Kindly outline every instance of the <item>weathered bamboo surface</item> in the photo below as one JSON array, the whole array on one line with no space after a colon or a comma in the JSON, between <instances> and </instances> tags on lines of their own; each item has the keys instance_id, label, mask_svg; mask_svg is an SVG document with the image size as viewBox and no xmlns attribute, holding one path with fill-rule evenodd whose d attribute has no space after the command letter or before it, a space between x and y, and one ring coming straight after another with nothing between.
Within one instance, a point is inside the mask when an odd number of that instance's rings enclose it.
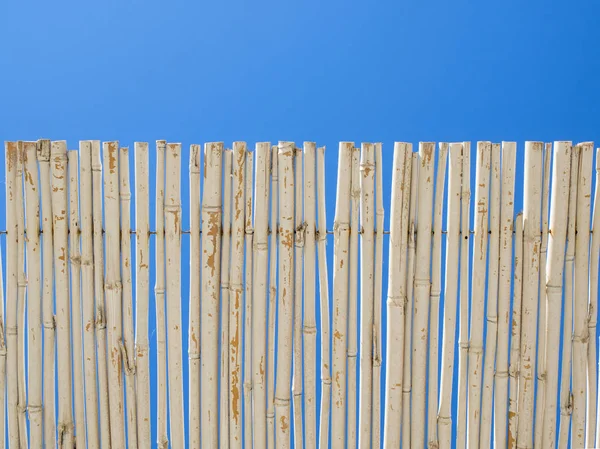
<instances>
[{"instance_id":1,"label":"weathered bamboo surface","mask_svg":"<svg viewBox=\"0 0 600 449\"><path fill-rule=\"evenodd\" d=\"M5 141L5 229L0 234L0 448L288 448L505 448L534 449L600 447L597 326L600 243L600 151L590 142L428 142L395 144L340 142L336 167L325 165L325 149L312 142L259 142L253 147L244 142L193 144L135 142L132 151L116 142L80 141L77 150L69 150L66 141ZM338 184L336 194L326 196L327 181Z\"/></svg>"}]
</instances>

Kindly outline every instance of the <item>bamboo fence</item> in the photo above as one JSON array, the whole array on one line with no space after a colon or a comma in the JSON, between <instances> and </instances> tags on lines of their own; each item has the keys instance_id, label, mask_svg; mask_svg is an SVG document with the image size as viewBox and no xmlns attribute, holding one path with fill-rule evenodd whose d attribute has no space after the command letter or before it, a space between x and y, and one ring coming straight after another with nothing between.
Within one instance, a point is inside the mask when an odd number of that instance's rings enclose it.
<instances>
[{"instance_id":1,"label":"bamboo fence","mask_svg":"<svg viewBox=\"0 0 600 449\"><path fill-rule=\"evenodd\" d=\"M597 325L600 254L600 153L591 142L524 142L524 171L518 171L518 145L514 142L477 142L473 156L470 142L421 142L415 152L411 143L396 142L388 152L381 143L339 143L334 221L328 224L327 182L337 170L326 168L325 148L310 142L258 142L252 150L245 142L193 144L188 150L180 144L157 141L155 150L146 142L135 142L132 153L118 142L80 141L78 150L68 150L67 141L42 140L5 142L6 207L0 263L0 448L300 448L572 448L600 446Z\"/></svg>"}]
</instances>

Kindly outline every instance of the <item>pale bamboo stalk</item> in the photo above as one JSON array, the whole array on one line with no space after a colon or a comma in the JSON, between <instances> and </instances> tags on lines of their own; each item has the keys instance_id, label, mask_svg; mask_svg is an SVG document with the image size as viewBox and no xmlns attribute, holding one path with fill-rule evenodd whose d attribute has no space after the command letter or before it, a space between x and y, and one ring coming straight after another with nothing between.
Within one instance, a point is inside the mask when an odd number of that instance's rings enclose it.
<instances>
[{"instance_id":1,"label":"pale bamboo stalk","mask_svg":"<svg viewBox=\"0 0 600 449\"><path fill-rule=\"evenodd\" d=\"M541 213L540 209L542 188L543 158L543 146L541 142L525 142L524 206L523 222L524 226L524 251L522 309L521 344L521 350L518 409L519 416L517 442L517 448L533 448L534 398L536 341L537 314L538 310L540 257L541 235Z\"/></svg>"},{"instance_id":2,"label":"pale bamboo stalk","mask_svg":"<svg viewBox=\"0 0 600 449\"><path fill-rule=\"evenodd\" d=\"M413 360L411 378L412 382L411 427L411 447L422 448L425 444L426 412L426 381L428 325L430 286L430 280L432 217L434 186L434 162L435 144L431 142L419 142L419 166L417 225L417 237L414 283L413 335L412 354Z\"/></svg>"},{"instance_id":3,"label":"pale bamboo stalk","mask_svg":"<svg viewBox=\"0 0 600 449\"><path fill-rule=\"evenodd\" d=\"M222 298L221 303L221 351L220 358L221 362L220 381L220 436L219 440L222 448L229 448L229 427L230 423L229 406L229 321L230 281L229 274L231 231L231 199L232 177L232 162L233 152L228 149L223 152L224 181L222 207L222 215L221 266L220 286Z\"/></svg>"},{"instance_id":4,"label":"pale bamboo stalk","mask_svg":"<svg viewBox=\"0 0 600 449\"><path fill-rule=\"evenodd\" d=\"M358 287L359 269L358 246L360 230L359 214L360 206L360 148L354 148L352 153L351 186L350 256L349 267L350 271L349 275L349 286L348 333L347 370L348 368L347 381L349 386L347 394L348 421L347 444L349 448L356 448L357 442L357 384L358 328Z\"/></svg>"},{"instance_id":5,"label":"pale bamboo stalk","mask_svg":"<svg viewBox=\"0 0 600 449\"><path fill-rule=\"evenodd\" d=\"M28 282L27 293L28 321L29 347L28 355L29 359L28 367L29 383L28 411L30 424L31 447L43 447L42 394L42 363L41 314L41 280L40 221L39 186L36 142L24 142L25 172L26 225L27 239L27 278ZM0 433L1 444L4 444L4 432ZM2 400L0 408L4 409L4 404Z\"/></svg>"},{"instance_id":6,"label":"pale bamboo stalk","mask_svg":"<svg viewBox=\"0 0 600 449\"><path fill-rule=\"evenodd\" d=\"M491 447L492 420L494 385L494 374L498 332L498 290L500 241L501 187L501 149L500 144L494 143L491 148L490 217L489 223L488 260L488 271L486 325L487 329L485 345L485 357L483 369L483 378L481 412L480 435L479 448Z\"/></svg>"},{"instance_id":7,"label":"pale bamboo stalk","mask_svg":"<svg viewBox=\"0 0 600 449\"><path fill-rule=\"evenodd\" d=\"M467 372L469 341L469 304L470 300L469 283L469 248L471 239L469 230L471 189L470 188L470 142L466 141L463 144L461 182L461 225L460 274L459 278L460 286L459 333L459 356L457 412L457 449L465 449L467 432L467 393L468 387Z\"/></svg>"},{"instance_id":8,"label":"pale bamboo stalk","mask_svg":"<svg viewBox=\"0 0 600 449\"><path fill-rule=\"evenodd\" d=\"M331 434L333 447L345 447L346 397L346 379L348 307L348 281L349 274L347 257L349 248L351 176L351 159L354 146L352 142L341 142L339 146L336 206L334 225L333 300L333 313L332 332L333 336L332 349L332 377L335 381L332 387Z\"/></svg>"},{"instance_id":9,"label":"pale bamboo stalk","mask_svg":"<svg viewBox=\"0 0 600 449\"><path fill-rule=\"evenodd\" d=\"M125 447L124 411L122 377L122 357L121 348L123 335L122 326L122 291L120 261L120 223L119 200L119 147L118 142L103 142L104 178L105 234L106 274L105 283L106 319L108 331L108 345L107 349L108 365L108 387L110 410L111 447Z\"/></svg>"},{"instance_id":10,"label":"pale bamboo stalk","mask_svg":"<svg viewBox=\"0 0 600 449\"><path fill-rule=\"evenodd\" d=\"M552 191L550 215L550 229L548 245L548 262L546 272L542 273L544 282L547 300L546 332L545 360L547 372L542 435L542 448L547 449L556 447L556 422L559 364L560 332L556 331L561 328L561 314L566 237L567 231L567 216L564 212L568 207L569 195L571 152L571 142L554 142L554 163L552 171Z\"/></svg>"},{"instance_id":11,"label":"pale bamboo stalk","mask_svg":"<svg viewBox=\"0 0 600 449\"><path fill-rule=\"evenodd\" d=\"M17 191L19 187L17 180L18 142L5 142L6 192L6 211L7 241L6 256L7 270L6 293L6 313L7 363L8 367L7 376L7 399L9 442L9 447L18 448L20 443L19 439L18 384L18 344L17 340L18 324L17 304L18 300L18 262L19 258L18 253L19 232L17 215L18 199Z\"/></svg>"},{"instance_id":12,"label":"pale bamboo stalk","mask_svg":"<svg viewBox=\"0 0 600 449\"><path fill-rule=\"evenodd\" d=\"M254 230L252 226L252 198L254 154L249 151L246 154L246 168L245 201L245 246L246 258L244 279L245 291L245 318L244 343L244 447L252 449L252 428L253 424L252 415L252 342L251 335L252 331L253 283L253 236Z\"/></svg>"},{"instance_id":13,"label":"pale bamboo stalk","mask_svg":"<svg viewBox=\"0 0 600 449\"><path fill-rule=\"evenodd\" d=\"M5 426L6 412L6 358L7 354L5 336L5 331L4 308L5 303L4 298L4 289L2 256L0 259L0 404L2 404L0 407L0 449L4 449L6 442L6 430ZM2 251L1 244L0 246L0 252Z\"/></svg>"},{"instance_id":14,"label":"pale bamboo stalk","mask_svg":"<svg viewBox=\"0 0 600 449\"><path fill-rule=\"evenodd\" d=\"M513 304L510 353L509 376L509 393L507 449L517 449L518 421L518 399L521 344L522 295L524 258L523 247L523 215L521 211L516 217L515 222L515 237L514 270Z\"/></svg>"},{"instance_id":15,"label":"pale bamboo stalk","mask_svg":"<svg viewBox=\"0 0 600 449\"><path fill-rule=\"evenodd\" d=\"M371 443L373 447L377 448L381 447L381 372L382 356L381 352L382 340L381 315L382 288L383 272L383 246L384 220L383 193L383 177L382 172L383 168L382 143L375 143L376 199L376 219L375 260L373 318L373 360L372 413L372 436Z\"/></svg>"},{"instance_id":16,"label":"pale bamboo stalk","mask_svg":"<svg viewBox=\"0 0 600 449\"><path fill-rule=\"evenodd\" d=\"M412 419L411 410L412 376L412 331L414 298L413 300L415 268L416 246L416 206L418 198L419 156L418 152L413 152L411 147L411 178L410 191L408 253L407 282L407 299L405 303L405 315L403 369L403 377L402 400L403 410L402 415L403 419L402 428L402 447L410 447L411 441L411 423Z\"/></svg>"},{"instance_id":17,"label":"pale bamboo stalk","mask_svg":"<svg viewBox=\"0 0 600 449\"><path fill-rule=\"evenodd\" d=\"M552 143L546 143L544 150L544 165L542 199L542 236L540 254L540 284L539 303L538 326L537 370L536 402L534 432L534 448L541 449L542 445L542 431L545 405L546 373L546 343L547 337L546 333L547 303L545 284L548 238L550 172L552 153Z\"/></svg>"},{"instance_id":18,"label":"pale bamboo stalk","mask_svg":"<svg viewBox=\"0 0 600 449\"><path fill-rule=\"evenodd\" d=\"M109 449L111 445L111 438L108 381L107 336L106 309L104 283L104 260L103 217L103 194L102 161L99 141L91 141L92 161L92 187L93 201L92 205L93 231L94 282L94 289L96 316L96 333L98 376L100 416L100 423L101 445L102 449Z\"/></svg>"},{"instance_id":19,"label":"pale bamboo stalk","mask_svg":"<svg viewBox=\"0 0 600 449\"><path fill-rule=\"evenodd\" d=\"M468 372L468 413L467 418L468 448L474 448L479 447L483 358L483 340L486 288L486 277L488 234L489 189L490 177L491 142L477 142L476 180L475 203L476 209L474 227L474 243L472 277L471 321L470 330Z\"/></svg>"},{"instance_id":20,"label":"pale bamboo stalk","mask_svg":"<svg viewBox=\"0 0 600 449\"><path fill-rule=\"evenodd\" d=\"M326 250L327 236L326 230L325 175L324 153L326 147L318 147L317 152L317 184L318 188L317 211L317 219L318 227L317 231L318 249L319 294L321 329L321 400L319 434L319 447L328 447L329 441L329 431L331 396L331 387L332 381L330 367L331 359L329 293L328 271Z\"/></svg>"},{"instance_id":21,"label":"pale bamboo stalk","mask_svg":"<svg viewBox=\"0 0 600 449\"><path fill-rule=\"evenodd\" d=\"M292 391L293 398L294 442L294 448L303 448L302 389L302 365L303 361L302 354L302 284L303 280L302 273L302 266L305 231L303 220L303 193L302 170L302 151L296 147L294 155L295 189L295 217L294 224L295 228L294 251L294 266L295 270L294 289L294 301L293 358Z\"/></svg>"},{"instance_id":22,"label":"pale bamboo stalk","mask_svg":"<svg viewBox=\"0 0 600 449\"><path fill-rule=\"evenodd\" d=\"M167 409L168 405L167 394L167 364L165 294L165 176L165 163L166 141L160 139L156 144L156 251L155 255L156 269L155 291L157 354L157 444L159 449L167 449L169 444L167 429Z\"/></svg>"},{"instance_id":23,"label":"pale bamboo stalk","mask_svg":"<svg viewBox=\"0 0 600 449\"><path fill-rule=\"evenodd\" d=\"M507 448L507 432L509 357L510 307L511 303L511 272L513 247L515 174L516 146L515 142L502 142L502 160L500 228L499 278L498 283L498 328L494 401L494 446L500 448Z\"/></svg>"},{"instance_id":24,"label":"pale bamboo stalk","mask_svg":"<svg viewBox=\"0 0 600 449\"><path fill-rule=\"evenodd\" d=\"M202 447L218 448L219 434L219 428L217 411L219 402L218 380L219 376L219 313L221 273L221 225L222 203L222 177L223 143L217 142L204 144L204 174L202 206L202 307L201 324L201 390L202 406L201 410L202 440Z\"/></svg>"},{"instance_id":25,"label":"pale bamboo stalk","mask_svg":"<svg viewBox=\"0 0 600 449\"><path fill-rule=\"evenodd\" d=\"M267 304L268 238L268 226L270 175L270 142L256 143L255 207L254 209L253 294L252 323L252 333L253 407L252 419L254 430L254 447L258 449L266 449L267 445L266 430L266 391L265 387L267 332Z\"/></svg>"},{"instance_id":26,"label":"pale bamboo stalk","mask_svg":"<svg viewBox=\"0 0 600 449\"><path fill-rule=\"evenodd\" d=\"M85 419L83 350L81 288L81 261L79 215L79 166L77 150L69 150L68 155L69 199L69 251L71 291L71 306L72 320L71 327L73 351L73 383L75 418L75 438L81 446L86 446L86 426ZM34 227L39 228L37 219Z\"/></svg>"},{"instance_id":27,"label":"pale bamboo stalk","mask_svg":"<svg viewBox=\"0 0 600 449\"><path fill-rule=\"evenodd\" d=\"M571 391L571 379L573 335L573 284L577 204L577 187L578 183L580 150L578 146L573 146L571 154L571 168L569 198L567 232L567 243L565 259L564 296L563 335L561 374L560 399L560 406L561 410L559 426L559 448L567 447L573 404L573 399Z\"/></svg>"},{"instance_id":28,"label":"pale bamboo stalk","mask_svg":"<svg viewBox=\"0 0 600 449\"><path fill-rule=\"evenodd\" d=\"M571 434L572 438L572 447L585 447L587 379L587 345L589 338L588 329L589 261L591 194L593 159L593 144L589 142L578 144L580 148L580 167L578 179L577 207L576 224L577 232L575 242L575 293L573 351L573 385L573 410Z\"/></svg>"},{"instance_id":29,"label":"pale bamboo stalk","mask_svg":"<svg viewBox=\"0 0 600 449\"><path fill-rule=\"evenodd\" d=\"M233 183L232 192L233 196L232 221L232 244L230 276L230 286L231 292L229 309L229 358L230 362L229 371L229 399L230 417L229 431L230 448L242 448L242 374L241 369L243 354L242 340L243 296L243 277L245 218L245 176L246 144L242 142L233 142Z\"/></svg>"},{"instance_id":30,"label":"pale bamboo stalk","mask_svg":"<svg viewBox=\"0 0 600 449\"><path fill-rule=\"evenodd\" d=\"M402 388L405 308L406 298L406 262L408 235L408 223L410 178L412 161L409 143L395 142L394 149L391 204L390 209L390 234L387 306L387 322L388 342L386 353L387 364L386 371L386 394L384 429L384 445L386 449L398 448L400 444L402 413Z\"/></svg>"},{"instance_id":31,"label":"pale bamboo stalk","mask_svg":"<svg viewBox=\"0 0 600 449\"><path fill-rule=\"evenodd\" d=\"M200 449L201 445L200 404L201 367L200 363L201 355L200 349L201 291L201 247L200 220L201 216L200 197L200 159L201 145L191 144L190 149L189 171L190 193L190 281L189 314L188 350L189 366L189 385L188 389L189 411L189 442L190 448Z\"/></svg>"},{"instance_id":32,"label":"pale bamboo stalk","mask_svg":"<svg viewBox=\"0 0 600 449\"><path fill-rule=\"evenodd\" d=\"M148 142L135 142L134 146L135 170L135 189L136 213L135 217L136 235L136 346L136 394L138 445L139 449L151 449L150 394L149 331L149 298L150 292L149 279L150 275L149 270L150 255L149 240L149 169ZM199 215L199 208L196 213ZM84 238L82 234L82 242Z\"/></svg>"},{"instance_id":33,"label":"pale bamboo stalk","mask_svg":"<svg viewBox=\"0 0 600 449\"><path fill-rule=\"evenodd\" d=\"M442 351L442 361L439 412L437 416L438 446L442 449L450 449L452 445L452 400L456 319L459 273L460 225L460 213L462 157L463 146L459 143L452 143L449 147L449 159L446 249L444 296Z\"/></svg>"},{"instance_id":34,"label":"pale bamboo stalk","mask_svg":"<svg viewBox=\"0 0 600 449\"><path fill-rule=\"evenodd\" d=\"M279 192L278 185L278 147L274 145L271 150L271 165L272 185L271 211L269 269L269 294L268 317L268 362L267 407L267 440L269 449L275 449L275 419L274 402L275 380L275 321L277 305L277 229L278 205L279 201L278 196Z\"/></svg>"},{"instance_id":35,"label":"pale bamboo stalk","mask_svg":"<svg viewBox=\"0 0 600 449\"><path fill-rule=\"evenodd\" d=\"M70 299L69 281L67 269L68 234L67 213L68 207L67 200L68 196L67 169L67 150L65 141L53 141L51 145L52 171L52 202L54 234L54 273L56 293L56 315L58 358L58 390L59 394L58 409L58 433L57 444L59 448L74 448L72 400L72 372L70 336Z\"/></svg>"},{"instance_id":36,"label":"pale bamboo stalk","mask_svg":"<svg viewBox=\"0 0 600 449\"><path fill-rule=\"evenodd\" d=\"M438 448L438 439L437 418L439 394L438 384L439 378L439 306L441 291L442 238L442 229L444 196L448 148L448 143L440 143L439 147L433 213L434 217L433 226L433 242L431 258L431 279L429 328L430 330L429 345L428 401L427 410L428 434L427 439L429 448Z\"/></svg>"},{"instance_id":37,"label":"pale bamboo stalk","mask_svg":"<svg viewBox=\"0 0 600 449\"><path fill-rule=\"evenodd\" d=\"M305 441L306 449L313 449L317 448L316 406L317 402L316 385L317 332L315 310L316 305L315 300L315 259L316 209L315 198L316 178L315 174L316 162L316 146L314 142L305 142L303 147L304 155L304 196L303 200L304 206L305 239L304 254L304 320L303 333L304 355L304 379Z\"/></svg>"}]
</instances>

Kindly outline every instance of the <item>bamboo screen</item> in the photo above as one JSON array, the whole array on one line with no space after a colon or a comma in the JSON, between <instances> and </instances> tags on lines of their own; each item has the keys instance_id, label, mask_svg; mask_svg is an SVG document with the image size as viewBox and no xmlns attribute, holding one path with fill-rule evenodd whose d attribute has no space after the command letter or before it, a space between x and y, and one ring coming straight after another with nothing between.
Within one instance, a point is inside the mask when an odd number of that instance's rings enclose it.
<instances>
[{"instance_id":1,"label":"bamboo screen","mask_svg":"<svg viewBox=\"0 0 600 449\"><path fill-rule=\"evenodd\" d=\"M257 143L253 152L245 143L192 145L188 151L175 142L136 143L132 153L117 142L80 141L78 150L67 150L66 141L40 140L36 142L6 142L6 260L0 278L0 447L21 448L240 448L356 448L517 448L590 447L599 444L597 339L598 273L600 234L599 163L592 144L525 142L523 178L516 178L517 143L452 143L394 144L392 166L382 166L382 144L342 142L339 146L333 229L327 229L325 179L336 174L325 170L324 148L307 141L300 150L293 142ZM390 176L389 229L384 230L383 172ZM182 169L189 175L189 205L181 203ZM523 194L523 212L515 211L515 191ZM182 229L182 214L189 216L189 229ZM189 283L189 295L181 296L183 282ZM150 204L157 213L150 228ZM181 321L184 302L190 315Z\"/></svg>"}]
</instances>

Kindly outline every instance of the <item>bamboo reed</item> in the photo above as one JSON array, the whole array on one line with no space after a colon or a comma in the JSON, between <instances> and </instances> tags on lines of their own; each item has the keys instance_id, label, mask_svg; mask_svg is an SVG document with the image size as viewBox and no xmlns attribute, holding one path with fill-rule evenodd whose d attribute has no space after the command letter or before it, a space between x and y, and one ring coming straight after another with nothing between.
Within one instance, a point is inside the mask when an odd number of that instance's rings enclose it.
<instances>
[{"instance_id":1,"label":"bamboo reed","mask_svg":"<svg viewBox=\"0 0 600 449\"><path fill-rule=\"evenodd\" d=\"M567 216L563 211L568 207L569 195L571 152L571 142L554 142L554 163L552 173L552 193L550 215L550 229L548 245L548 262L547 269L543 276L547 300L546 315L546 340L545 353L547 374L545 394L542 447L547 449L556 447L556 426L559 362L560 332L550 331L561 328L561 314L566 237L567 231Z\"/></svg>"},{"instance_id":2,"label":"bamboo reed","mask_svg":"<svg viewBox=\"0 0 600 449\"><path fill-rule=\"evenodd\" d=\"M452 438L452 415L451 411L452 401L455 339L459 273L460 225L460 209L462 158L463 145L459 143L452 143L449 147L448 194L447 213L446 258L444 293L442 356L440 396L439 412L437 416L438 446L443 449L450 449ZM435 230L441 233L441 228Z\"/></svg>"},{"instance_id":3,"label":"bamboo reed","mask_svg":"<svg viewBox=\"0 0 600 449\"><path fill-rule=\"evenodd\" d=\"M332 386L331 433L333 447L345 447L346 397L346 376L348 308L348 264L347 256L349 248L350 218L351 160L354 146L352 142L341 142L339 146L338 167L338 182L336 198L336 208L334 225L333 302L332 332L333 336L332 349L332 376L335 381ZM372 166L368 169L372 171Z\"/></svg>"},{"instance_id":4,"label":"bamboo reed","mask_svg":"<svg viewBox=\"0 0 600 449\"><path fill-rule=\"evenodd\" d=\"M6 430L5 426L6 420L6 409L5 405L6 395L6 359L7 353L5 337L5 331L4 308L5 303L4 298L4 289L2 256L0 257L0 403L3 404L0 408L0 448L4 449L6 442ZM0 244L0 252L3 250Z\"/></svg>"},{"instance_id":5,"label":"bamboo reed","mask_svg":"<svg viewBox=\"0 0 600 449\"><path fill-rule=\"evenodd\" d=\"M428 447L435 448L439 447L438 437L437 420L439 393L438 387L439 377L439 304L441 292L442 235L442 230L444 195L448 149L448 143L440 143L439 148L433 214L434 215L431 277L430 306L429 329L430 327L429 345L428 402L427 411Z\"/></svg>"},{"instance_id":6,"label":"bamboo reed","mask_svg":"<svg viewBox=\"0 0 600 449\"><path fill-rule=\"evenodd\" d=\"M135 142L135 191L136 209L135 216L136 238L136 336L135 344L136 351L136 398L138 445L139 449L150 449L151 445L150 400L150 363L148 325L149 327L149 297L150 293L149 282L149 260L150 256L149 239L149 173L148 142ZM83 196L82 198L82 211L83 209Z\"/></svg>"},{"instance_id":7,"label":"bamboo reed","mask_svg":"<svg viewBox=\"0 0 600 449\"><path fill-rule=\"evenodd\" d=\"M500 239L498 297L498 328L494 401L494 446L499 447L507 447L507 432L509 357L510 308L512 255L513 251L515 171L516 153L516 144L512 142L502 142L501 181Z\"/></svg>"},{"instance_id":8,"label":"bamboo reed","mask_svg":"<svg viewBox=\"0 0 600 449\"><path fill-rule=\"evenodd\" d=\"M219 306L221 274L220 270L221 256L220 250L221 238L222 190L222 177L223 143L205 143L204 152L204 186L202 204L202 280L201 351L201 389L202 407L201 411L202 441L202 447L218 447L219 435L219 429L218 418L215 412L218 408L219 400L218 384L219 372Z\"/></svg>"},{"instance_id":9,"label":"bamboo reed","mask_svg":"<svg viewBox=\"0 0 600 449\"><path fill-rule=\"evenodd\" d=\"M253 281L253 236L254 230L252 224L252 197L254 154L249 151L246 154L246 168L245 201L245 240L246 258L244 279L245 279L245 318L244 343L244 447L252 449L252 391L253 387L252 382L252 342L251 335L252 331Z\"/></svg>"}]
</instances>

